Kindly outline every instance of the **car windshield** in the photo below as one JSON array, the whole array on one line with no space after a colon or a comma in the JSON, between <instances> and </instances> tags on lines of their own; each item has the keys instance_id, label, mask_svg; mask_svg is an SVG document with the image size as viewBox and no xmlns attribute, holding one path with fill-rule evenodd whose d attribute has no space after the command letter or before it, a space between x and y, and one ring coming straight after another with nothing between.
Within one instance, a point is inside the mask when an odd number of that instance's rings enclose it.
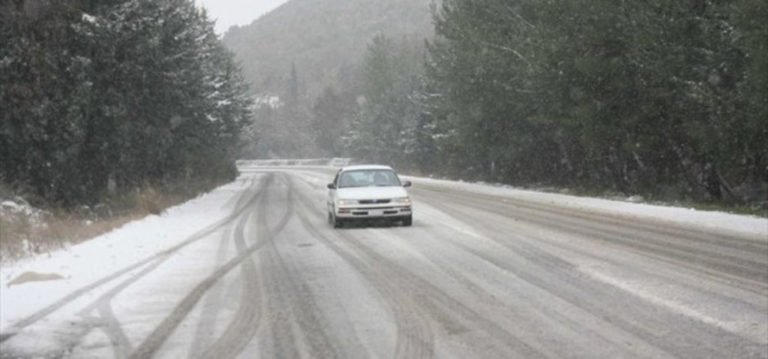
<instances>
[{"instance_id":1,"label":"car windshield","mask_svg":"<svg viewBox=\"0 0 768 359\"><path fill-rule=\"evenodd\" d=\"M339 182L339 188L358 187L381 186L401 186L398 176L392 170L356 170L342 173Z\"/></svg>"}]
</instances>

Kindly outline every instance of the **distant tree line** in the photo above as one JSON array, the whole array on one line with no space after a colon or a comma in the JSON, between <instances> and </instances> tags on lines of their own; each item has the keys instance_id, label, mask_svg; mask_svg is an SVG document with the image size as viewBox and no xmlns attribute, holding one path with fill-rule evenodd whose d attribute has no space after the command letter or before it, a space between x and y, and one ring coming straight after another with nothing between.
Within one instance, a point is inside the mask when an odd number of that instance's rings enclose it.
<instances>
[{"instance_id":1,"label":"distant tree line","mask_svg":"<svg viewBox=\"0 0 768 359\"><path fill-rule=\"evenodd\" d=\"M525 186L553 186L644 195L667 200L683 199L738 204L765 202L768 189L768 25L768 3L763 0L620 1L602 0L444 0L434 11L436 37L427 43L425 57L419 58L418 50L380 36L372 40L362 70L362 97L348 110L339 110L337 117L346 120L345 155L461 178L502 182ZM328 108L326 95L317 104Z\"/></svg>"},{"instance_id":2,"label":"distant tree line","mask_svg":"<svg viewBox=\"0 0 768 359\"><path fill-rule=\"evenodd\" d=\"M197 8L192 0L67 0L61 1L9 0L0 5L0 180L25 189L48 203L64 206L98 202L110 193L145 186L231 178L236 172L233 163L240 131L249 115L250 97L231 55L220 43L206 14Z\"/></svg>"}]
</instances>

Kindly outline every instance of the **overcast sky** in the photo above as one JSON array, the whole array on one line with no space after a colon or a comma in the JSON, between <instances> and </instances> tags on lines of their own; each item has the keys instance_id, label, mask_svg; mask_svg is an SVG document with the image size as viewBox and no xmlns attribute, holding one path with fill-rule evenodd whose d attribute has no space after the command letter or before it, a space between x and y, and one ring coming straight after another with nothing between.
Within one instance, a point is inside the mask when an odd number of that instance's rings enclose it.
<instances>
[{"instance_id":1,"label":"overcast sky","mask_svg":"<svg viewBox=\"0 0 768 359\"><path fill-rule=\"evenodd\" d=\"M253 20L286 2L288 0L196 0L196 3L207 8L209 17L216 20L216 32L222 35L230 26L237 25L245 25L250 24Z\"/></svg>"}]
</instances>

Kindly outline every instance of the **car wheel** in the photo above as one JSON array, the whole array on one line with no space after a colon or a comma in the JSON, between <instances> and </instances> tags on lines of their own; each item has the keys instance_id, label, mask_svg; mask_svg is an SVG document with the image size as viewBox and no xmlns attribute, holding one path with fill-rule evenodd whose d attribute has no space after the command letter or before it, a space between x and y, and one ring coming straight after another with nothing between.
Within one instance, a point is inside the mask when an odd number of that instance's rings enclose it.
<instances>
[{"instance_id":1,"label":"car wheel","mask_svg":"<svg viewBox=\"0 0 768 359\"><path fill-rule=\"evenodd\" d=\"M402 221L402 225L407 227L412 225L412 216L407 216L409 217L405 217Z\"/></svg>"},{"instance_id":2,"label":"car wheel","mask_svg":"<svg viewBox=\"0 0 768 359\"><path fill-rule=\"evenodd\" d=\"M333 226L335 228L342 228L344 223L343 222L343 221L335 216L336 215L329 214L329 221Z\"/></svg>"}]
</instances>

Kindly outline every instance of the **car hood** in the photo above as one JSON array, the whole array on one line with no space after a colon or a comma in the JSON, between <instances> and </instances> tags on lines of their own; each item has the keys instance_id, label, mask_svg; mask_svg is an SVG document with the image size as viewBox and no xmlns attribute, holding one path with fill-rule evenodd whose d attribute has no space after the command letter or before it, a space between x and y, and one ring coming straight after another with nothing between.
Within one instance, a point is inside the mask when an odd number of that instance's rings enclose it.
<instances>
[{"instance_id":1,"label":"car hood","mask_svg":"<svg viewBox=\"0 0 768 359\"><path fill-rule=\"evenodd\" d=\"M343 188L337 189L337 195L339 199L361 200L362 199L386 199L399 198L409 196L403 187L394 186L392 187L363 187Z\"/></svg>"}]
</instances>

